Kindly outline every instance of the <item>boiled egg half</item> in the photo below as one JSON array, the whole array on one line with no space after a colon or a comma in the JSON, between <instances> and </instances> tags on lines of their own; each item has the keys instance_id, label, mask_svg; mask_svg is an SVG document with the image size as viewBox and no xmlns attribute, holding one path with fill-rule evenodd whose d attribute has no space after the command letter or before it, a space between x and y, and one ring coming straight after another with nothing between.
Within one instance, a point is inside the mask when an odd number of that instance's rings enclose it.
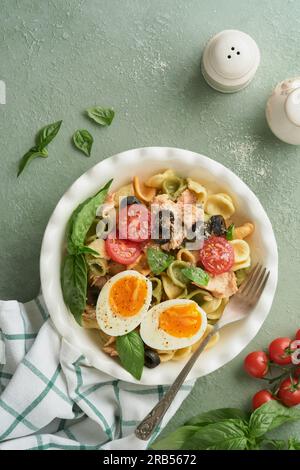
<instances>
[{"instance_id":1,"label":"boiled egg half","mask_svg":"<svg viewBox=\"0 0 300 470\"><path fill-rule=\"evenodd\" d=\"M155 306L148 311L145 317L142 321L140 329L140 334L142 339L145 344L154 349L163 350L174 350L186 347L191 345L198 341L204 334L207 327L207 317L205 312L199 306L196 302L186 299L176 299L163 302Z\"/></svg>"},{"instance_id":2,"label":"boiled egg half","mask_svg":"<svg viewBox=\"0 0 300 470\"><path fill-rule=\"evenodd\" d=\"M141 323L149 308L152 296L152 283L144 276L137 271L129 270L121 272L109 279L102 289L99 295L96 307L96 311L97 321L101 330L107 334L113 336L119 336L124 335L135 329Z\"/></svg>"}]
</instances>

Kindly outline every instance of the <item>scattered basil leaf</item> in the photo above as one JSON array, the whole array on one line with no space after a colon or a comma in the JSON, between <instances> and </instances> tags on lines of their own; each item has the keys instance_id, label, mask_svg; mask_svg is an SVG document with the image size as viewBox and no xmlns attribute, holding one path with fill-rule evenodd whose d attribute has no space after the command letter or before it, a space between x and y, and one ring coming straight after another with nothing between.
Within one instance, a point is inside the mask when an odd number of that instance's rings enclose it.
<instances>
[{"instance_id":1,"label":"scattered basil leaf","mask_svg":"<svg viewBox=\"0 0 300 470\"><path fill-rule=\"evenodd\" d=\"M203 286L207 286L209 282L209 276L204 270L199 267L196 267L193 266L182 269L182 274L183 272L184 276L198 285Z\"/></svg>"},{"instance_id":2,"label":"scattered basil leaf","mask_svg":"<svg viewBox=\"0 0 300 470\"><path fill-rule=\"evenodd\" d=\"M152 272L156 275L158 275L168 268L169 265L174 261L174 257L171 255L160 250L162 249L149 247L147 250L147 260L150 268Z\"/></svg>"},{"instance_id":3,"label":"scattered basil leaf","mask_svg":"<svg viewBox=\"0 0 300 470\"><path fill-rule=\"evenodd\" d=\"M254 411L251 416L249 423L249 434L251 438L258 438L262 436L266 433L287 422L291 422L293 421L300 420L300 408L296 407L290 408L285 407L275 400L271 400Z\"/></svg>"},{"instance_id":4,"label":"scattered basil leaf","mask_svg":"<svg viewBox=\"0 0 300 470\"><path fill-rule=\"evenodd\" d=\"M37 136L36 143L37 146L41 149L45 148L55 137L57 134L61 126L62 122L62 120L61 120L43 127L39 132Z\"/></svg>"},{"instance_id":5,"label":"scattered basil leaf","mask_svg":"<svg viewBox=\"0 0 300 470\"><path fill-rule=\"evenodd\" d=\"M104 201L110 187L112 180L111 180L103 186L95 196L89 198L77 208L71 217L72 221L72 226L70 229L69 237L68 248L71 252L75 252L81 248L84 244L85 239L88 231L95 217L97 209Z\"/></svg>"},{"instance_id":6,"label":"scattered basil leaf","mask_svg":"<svg viewBox=\"0 0 300 470\"><path fill-rule=\"evenodd\" d=\"M77 130L73 135L73 141L75 146L80 150L87 156L90 157L91 153L91 151L94 139L93 138L89 131L88 131L84 129L80 129L82 130Z\"/></svg>"},{"instance_id":7,"label":"scattered basil leaf","mask_svg":"<svg viewBox=\"0 0 300 470\"><path fill-rule=\"evenodd\" d=\"M213 410L206 412L202 413L189 420L186 424L188 425L199 426L210 424L229 419L241 419L247 422L249 418L249 414L240 409L232 408L222 408L220 409Z\"/></svg>"},{"instance_id":8,"label":"scattered basil leaf","mask_svg":"<svg viewBox=\"0 0 300 470\"><path fill-rule=\"evenodd\" d=\"M152 444L151 448L157 450L177 450L181 449L186 450L186 444L195 433L199 430L198 426L190 426L188 425L180 427L176 430L167 436Z\"/></svg>"},{"instance_id":9,"label":"scattered basil leaf","mask_svg":"<svg viewBox=\"0 0 300 470\"><path fill-rule=\"evenodd\" d=\"M242 419L229 419L227 420L217 422L200 427L198 431L190 438L185 449L190 450L243 450L247 449L248 442L247 435L248 428Z\"/></svg>"},{"instance_id":10,"label":"scattered basil leaf","mask_svg":"<svg viewBox=\"0 0 300 470\"><path fill-rule=\"evenodd\" d=\"M62 268L61 279L63 295L65 303L69 307L77 322L81 325L81 318L86 304L87 286L87 268L84 255L82 254L76 255L66 255Z\"/></svg>"},{"instance_id":11,"label":"scattered basil leaf","mask_svg":"<svg viewBox=\"0 0 300 470\"><path fill-rule=\"evenodd\" d=\"M135 331L132 331L127 334L116 338L116 346L117 350L122 366L129 372L138 380L140 380L142 374L144 363L144 345L139 333Z\"/></svg>"},{"instance_id":12,"label":"scattered basil leaf","mask_svg":"<svg viewBox=\"0 0 300 470\"><path fill-rule=\"evenodd\" d=\"M227 228L226 233L226 239L229 241L233 240L234 230L235 226L236 225L232 224Z\"/></svg>"},{"instance_id":13,"label":"scattered basil leaf","mask_svg":"<svg viewBox=\"0 0 300 470\"><path fill-rule=\"evenodd\" d=\"M47 149L40 149L37 147L32 147L22 158L19 163L18 174L17 172L17 176L18 178L23 171L30 163L32 161L36 158L40 157L44 158L48 157L48 153Z\"/></svg>"},{"instance_id":14,"label":"scattered basil leaf","mask_svg":"<svg viewBox=\"0 0 300 470\"><path fill-rule=\"evenodd\" d=\"M88 115L91 119L97 123L102 126L108 126L112 123L115 113L111 108L105 108L98 106L87 109L86 111Z\"/></svg>"}]
</instances>

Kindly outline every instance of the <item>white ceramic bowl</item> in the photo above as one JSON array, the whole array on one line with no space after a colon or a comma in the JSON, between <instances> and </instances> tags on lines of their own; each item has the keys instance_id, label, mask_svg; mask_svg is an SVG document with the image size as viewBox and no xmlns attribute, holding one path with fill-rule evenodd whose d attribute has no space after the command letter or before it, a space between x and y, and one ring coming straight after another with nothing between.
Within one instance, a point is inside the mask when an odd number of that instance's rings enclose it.
<instances>
[{"instance_id":1,"label":"white ceramic bowl","mask_svg":"<svg viewBox=\"0 0 300 470\"><path fill-rule=\"evenodd\" d=\"M211 189L225 191L232 196L236 206L236 222L254 221L256 229L250 240L253 262L258 260L270 270L271 275L259 302L244 321L226 327L222 332L220 340L214 348L202 354L187 379L200 377L214 371L227 363L243 350L256 335L270 311L277 283L277 267L278 259L276 242L270 221L259 201L246 184L233 173L222 165L202 155L182 149L158 147L149 147L122 152L97 164L75 181L58 203L48 223L42 244L40 264L42 291L51 317L59 333L80 350L95 367L114 377L130 382L151 385L172 383L183 366L183 362L166 362L154 369L144 368L142 379L138 382L114 360L101 351L97 330L86 330L78 325L64 303L60 281L60 274L66 225L71 213L83 200L97 192L99 188L111 178L115 178L111 189L115 189L126 183L135 175L145 178L165 168L172 168L181 175L193 177L207 183Z\"/></svg>"}]
</instances>

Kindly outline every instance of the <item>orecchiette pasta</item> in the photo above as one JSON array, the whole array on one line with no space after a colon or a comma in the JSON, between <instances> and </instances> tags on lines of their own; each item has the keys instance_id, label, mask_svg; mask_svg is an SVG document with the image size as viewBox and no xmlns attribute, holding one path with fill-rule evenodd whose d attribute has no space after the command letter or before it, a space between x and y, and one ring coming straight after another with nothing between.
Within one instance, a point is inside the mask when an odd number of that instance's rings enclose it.
<instances>
[{"instance_id":1,"label":"orecchiette pasta","mask_svg":"<svg viewBox=\"0 0 300 470\"><path fill-rule=\"evenodd\" d=\"M120 202L124 197L133 196L134 194L134 189L132 184L130 182L130 184L122 186L119 190L115 192L114 197L114 202L116 206L117 207L118 207Z\"/></svg>"},{"instance_id":2,"label":"orecchiette pasta","mask_svg":"<svg viewBox=\"0 0 300 470\"><path fill-rule=\"evenodd\" d=\"M192 352L194 352L200 345L210 332L212 331L213 327L213 326L208 324L205 333L201 339L197 342L192 345ZM205 348L205 350L207 350L214 346L218 341L219 339L219 334L218 332L212 336Z\"/></svg>"},{"instance_id":3,"label":"orecchiette pasta","mask_svg":"<svg viewBox=\"0 0 300 470\"><path fill-rule=\"evenodd\" d=\"M97 276L105 276L105 275L108 271L108 264L106 259L103 259L99 257L96 257L92 255L86 255L86 261L89 268L91 272Z\"/></svg>"},{"instance_id":4,"label":"orecchiette pasta","mask_svg":"<svg viewBox=\"0 0 300 470\"><path fill-rule=\"evenodd\" d=\"M192 251L191 251L184 248L180 249L176 255L177 260L189 263L193 265L197 264L196 263L196 258Z\"/></svg>"},{"instance_id":5,"label":"orecchiette pasta","mask_svg":"<svg viewBox=\"0 0 300 470\"><path fill-rule=\"evenodd\" d=\"M161 279L156 277L149 278L152 284L152 305L156 305L160 303L162 298L162 283Z\"/></svg>"},{"instance_id":6,"label":"orecchiette pasta","mask_svg":"<svg viewBox=\"0 0 300 470\"><path fill-rule=\"evenodd\" d=\"M142 253L137 259L135 262L129 265L128 264L128 269L132 269L139 272L145 276L147 276L150 272L151 271L148 264L147 257L145 253Z\"/></svg>"},{"instance_id":7,"label":"orecchiette pasta","mask_svg":"<svg viewBox=\"0 0 300 470\"><path fill-rule=\"evenodd\" d=\"M180 361L185 358L189 356L190 355L192 350L192 346L187 346L189 347L182 348L175 350L173 355L172 360L179 361Z\"/></svg>"},{"instance_id":8,"label":"orecchiette pasta","mask_svg":"<svg viewBox=\"0 0 300 470\"><path fill-rule=\"evenodd\" d=\"M148 203L152 201L155 196L156 192L156 190L157 189L148 187L143 183L141 182L137 176L134 176L133 180L134 192L137 198L143 201Z\"/></svg>"},{"instance_id":9,"label":"orecchiette pasta","mask_svg":"<svg viewBox=\"0 0 300 470\"><path fill-rule=\"evenodd\" d=\"M168 299L174 299L186 295L186 288L182 288L174 284L173 282L167 274L163 273L161 276L164 291Z\"/></svg>"},{"instance_id":10,"label":"orecchiette pasta","mask_svg":"<svg viewBox=\"0 0 300 470\"><path fill-rule=\"evenodd\" d=\"M158 189L161 189L164 181L167 178L175 176L175 172L172 170L168 169L162 173L156 174L152 176L147 180L145 184L146 186Z\"/></svg>"},{"instance_id":11,"label":"orecchiette pasta","mask_svg":"<svg viewBox=\"0 0 300 470\"><path fill-rule=\"evenodd\" d=\"M183 289L184 289L189 282L189 279L181 273L183 269L189 267L189 265L187 262L183 261L176 260L171 263L167 270L167 273L169 277L175 285Z\"/></svg>"},{"instance_id":12,"label":"orecchiette pasta","mask_svg":"<svg viewBox=\"0 0 300 470\"><path fill-rule=\"evenodd\" d=\"M181 193L185 190L187 186L184 179L176 176L170 176L165 179L164 180L162 184L162 189L164 193L168 194L169 197L173 200L177 199Z\"/></svg>"},{"instance_id":13,"label":"orecchiette pasta","mask_svg":"<svg viewBox=\"0 0 300 470\"><path fill-rule=\"evenodd\" d=\"M234 252L234 259L235 263L240 263L244 262L249 258L250 254L250 248L247 242L243 240L239 239L237 239L229 242L233 248Z\"/></svg>"},{"instance_id":14,"label":"orecchiette pasta","mask_svg":"<svg viewBox=\"0 0 300 470\"><path fill-rule=\"evenodd\" d=\"M88 247L92 249L98 253L100 258L108 260L109 258L109 257L106 251L105 245L105 241L102 239L96 238L98 239L96 239L90 243L89 243Z\"/></svg>"},{"instance_id":15,"label":"orecchiette pasta","mask_svg":"<svg viewBox=\"0 0 300 470\"><path fill-rule=\"evenodd\" d=\"M235 208L231 199L230 196L224 193L219 193L217 194L213 194L208 196L205 206L205 212L210 215L222 215L226 220L233 215L235 211Z\"/></svg>"},{"instance_id":16,"label":"orecchiette pasta","mask_svg":"<svg viewBox=\"0 0 300 470\"><path fill-rule=\"evenodd\" d=\"M187 185L188 189L196 194L197 198L197 203L205 204L207 199L207 192L205 187L204 187L199 183L190 178L187 178Z\"/></svg>"},{"instance_id":17,"label":"orecchiette pasta","mask_svg":"<svg viewBox=\"0 0 300 470\"><path fill-rule=\"evenodd\" d=\"M243 239L247 237L253 233L254 229L254 224L247 222L248 223L244 223L242 226L236 227L235 228L233 232L233 238L236 239Z\"/></svg>"}]
</instances>

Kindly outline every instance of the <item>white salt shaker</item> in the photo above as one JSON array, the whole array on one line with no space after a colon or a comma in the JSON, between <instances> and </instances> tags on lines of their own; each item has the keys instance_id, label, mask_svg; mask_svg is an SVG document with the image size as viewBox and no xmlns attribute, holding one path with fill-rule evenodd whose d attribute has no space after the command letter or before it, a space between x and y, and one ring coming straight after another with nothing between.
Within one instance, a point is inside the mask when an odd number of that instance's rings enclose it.
<instances>
[{"instance_id":1,"label":"white salt shaker","mask_svg":"<svg viewBox=\"0 0 300 470\"><path fill-rule=\"evenodd\" d=\"M300 77L289 79L287 79L277 84L272 94L268 100L266 107L266 118L269 126L273 133L281 140L289 144L300 145Z\"/></svg>"},{"instance_id":2,"label":"white salt shaker","mask_svg":"<svg viewBox=\"0 0 300 470\"><path fill-rule=\"evenodd\" d=\"M231 93L236 92L246 87L252 81L260 62L260 51L255 41L246 33L236 30L224 30L213 37L209 40L203 52L201 64L202 73L205 79L210 86L218 91L225 93Z\"/></svg>"}]
</instances>

